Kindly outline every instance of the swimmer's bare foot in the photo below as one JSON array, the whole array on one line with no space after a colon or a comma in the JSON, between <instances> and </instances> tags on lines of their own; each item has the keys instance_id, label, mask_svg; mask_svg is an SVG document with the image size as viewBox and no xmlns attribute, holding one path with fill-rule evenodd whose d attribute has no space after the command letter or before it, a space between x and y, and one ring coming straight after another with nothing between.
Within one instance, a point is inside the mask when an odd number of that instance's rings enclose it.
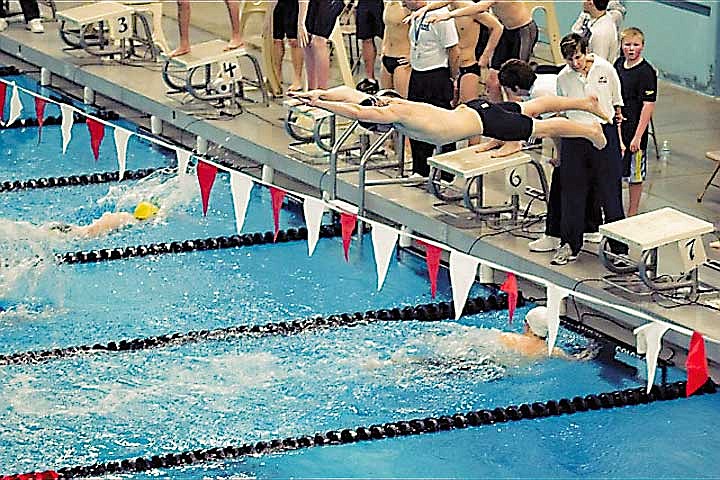
<instances>
[{"instance_id":1,"label":"swimmer's bare foot","mask_svg":"<svg viewBox=\"0 0 720 480\"><path fill-rule=\"evenodd\" d=\"M474 151L476 153L482 153L487 151L502 146L505 142L496 139L492 139L488 141L481 143L477 145Z\"/></svg>"},{"instance_id":2,"label":"swimmer's bare foot","mask_svg":"<svg viewBox=\"0 0 720 480\"><path fill-rule=\"evenodd\" d=\"M521 151L522 147L522 143L519 141L508 141L503 144L499 149L495 151L491 154L491 158L498 158L508 156Z\"/></svg>"},{"instance_id":3,"label":"swimmer's bare foot","mask_svg":"<svg viewBox=\"0 0 720 480\"><path fill-rule=\"evenodd\" d=\"M233 39L225 46L223 50L226 51L230 51L242 48L244 47L244 42L241 40L237 39Z\"/></svg>"},{"instance_id":4,"label":"swimmer's bare foot","mask_svg":"<svg viewBox=\"0 0 720 480\"><path fill-rule=\"evenodd\" d=\"M191 50L190 46L179 46L179 47L172 51L168 54L168 57L172 58L182 56L188 54Z\"/></svg>"},{"instance_id":5,"label":"swimmer's bare foot","mask_svg":"<svg viewBox=\"0 0 720 480\"><path fill-rule=\"evenodd\" d=\"M607 140L603 132L602 125L598 123L594 123L590 126L591 130L587 138L593 143L593 146L599 150L602 150L607 144Z\"/></svg>"},{"instance_id":6,"label":"swimmer's bare foot","mask_svg":"<svg viewBox=\"0 0 720 480\"><path fill-rule=\"evenodd\" d=\"M302 85L298 83L292 83L288 88L288 93L294 92L298 92L302 91Z\"/></svg>"},{"instance_id":7,"label":"swimmer's bare foot","mask_svg":"<svg viewBox=\"0 0 720 480\"><path fill-rule=\"evenodd\" d=\"M592 95L587 97L588 105L588 112L592 113L600 118L606 122L612 123L612 118L608 117L603 111L600 105L599 100L597 96Z\"/></svg>"}]
</instances>

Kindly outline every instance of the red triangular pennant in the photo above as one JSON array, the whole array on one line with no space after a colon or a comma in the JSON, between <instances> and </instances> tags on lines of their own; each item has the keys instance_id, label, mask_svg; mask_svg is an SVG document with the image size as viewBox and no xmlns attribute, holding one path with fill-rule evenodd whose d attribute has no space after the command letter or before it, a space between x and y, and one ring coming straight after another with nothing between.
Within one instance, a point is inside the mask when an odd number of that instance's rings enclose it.
<instances>
[{"instance_id":1,"label":"red triangular pennant","mask_svg":"<svg viewBox=\"0 0 720 480\"><path fill-rule=\"evenodd\" d=\"M706 359L704 339L701 334L695 331L691 338L686 364L687 375L686 396L690 396L705 384L709 378L707 358Z\"/></svg>"},{"instance_id":2,"label":"red triangular pennant","mask_svg":"<svg viewBox=\"0 0 720 480\"><path fill-rule=\"evenodd\" d=\"M3 82L0 82L0 122L4 122L5 117L4 113L6 98L7 84Z\"/></svg>"},{"instance_id":3,"label":"red triangular pennant","mask_svg":"<svg viewBox=\"0 0 720 480\"><path fill-rule=\"evenodd\" d=\"M35 97L35 107L36 115L38 123L38 143L40 143L41 139L42 128L44 123L44 113L46 104L45 100L39 97Z\"/></svg>"},{"instance_id":4,"label":"red triangular pennant","mask_svg":"<svg viewBox=\"0 0 720 480\"><path fill-rule=\"evenodd\" d=\"M100 146L104 137L105 132L105 128L104 124L98 121L88 117L86 121L87 126L90 134L91 147L96 162L99 158L99 152Z\"/></svg>"},{"instance_id":5,"label":"red triangular pennant","mask_svg":"<svg viewBox=\"0 0 720 480\"><path fill-rule=\"evenodd\" d=\"M511 325L513 318L514 314L517 304L518 294L517 281L516 276L512 273L508 272L505 282L501 285L500 290L508 294L508 302L509 322Z\"/></svg>"},{"instance_id":6,"label":"red triangular pennant","mask_svg":"<svg viewBox=\"0 0 720 480\"><path fill-rule=\"evenodd\" d=\"M272 203L273 216L274 226L274 242L276 241L279 230L279 215L282 204L285 196L287 192L274 186L270 186L271 199Z\"/></svg>"},{"instance_id":7,"label":"red triangular pennant","mask_svg":"<svg viewBox=\"0 0 720 480\"><path fill-rule=\"evenodd\" d=\"M198 161L197 167L196 171L200 188L202 201L203 213L204 217L206 215L209 203L210 194L214 183L217 172L217 167L208 163L202 161Z\"/></svg>"},{"instance_id":8,"label":"red triangular pennant","mask_svg":"<svg viewBox=\"0 0 720 480\"><path fill-rule=\"evenodd\" d=\"M352 234L357 224L357 215L343 212L341 212L340 216L342 239L345 260L349 262L349 248Z\"/></svg>"},{"instance_id":9,"label":"red triangular pennant","mask_svg":"<svg viewBox=\"0 0 720 480\"><path fill-rule=\"evenodd\" d=\"M442 251L442 249L434 245L420 241L418 242L426 247L426 261L431 287L431 297L435 299L437 287L437 279Z\"/></svg>"}]
</instances>

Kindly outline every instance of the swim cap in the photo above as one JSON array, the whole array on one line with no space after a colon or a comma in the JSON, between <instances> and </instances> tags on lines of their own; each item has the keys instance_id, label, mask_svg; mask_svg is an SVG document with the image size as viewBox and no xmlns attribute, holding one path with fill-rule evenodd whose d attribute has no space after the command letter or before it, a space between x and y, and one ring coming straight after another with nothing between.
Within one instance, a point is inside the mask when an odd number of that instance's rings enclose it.
<instances>
[{"instance_id":1,"label":"swim cap","mask_svg":"<svg viewBox=\"0 0 720 480\"><path fill-rule=\"evenodd\" d=\"M547 337L548 331L547 312L547 308L543 306L539 306L530 310L526 315L525 320L533 334L541 338Z\"/></svg>"},{"instance_id":2,"label":"swim cap","mask_svg":"<svg viewBox=\"0 0 720 480\"><path fill-rule=\"evenodd\" d=\"M379 102L379 97L402 98L400 94L393 90L385 89L380 91L375 95L371 95L358 104L362 106L377 106ZM360 126L374 133L382 134L388 131L392 128L392 124L380 124L369 122L359 121Z\"/></svg>"},{"instance_id":3,"label":"swim cap","mask_svg":"<svg viewBox=\"0 0 720 480\"><path fill-rule=\"evenodd\" d=\"M145 220L151 217L156 214L159 208L151 203L143 201L138 204L135 209L133 214L136 219L141 220Z\"/></svg>"}]
</instances>

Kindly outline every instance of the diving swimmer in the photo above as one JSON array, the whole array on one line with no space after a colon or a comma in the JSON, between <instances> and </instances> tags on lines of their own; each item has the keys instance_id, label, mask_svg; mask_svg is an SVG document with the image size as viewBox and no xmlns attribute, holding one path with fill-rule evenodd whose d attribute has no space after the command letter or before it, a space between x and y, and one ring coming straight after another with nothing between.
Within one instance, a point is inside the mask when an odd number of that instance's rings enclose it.
<instances>
[{"instance_id":1,"label":"diving swimmer","mask_svg":"<svg viewBox=\"0 0 720 480\"><path fill-rule=\"evenodd\" d=\"M75 225L63 223L54 223L47 226L48 230L77 237L98 237L122 228L128 225L133 224L147 220L157 214L159 207L150 202L142 201L134 209L133 213L125 212L106 212L99 218L95 220L89 225Z\"/></svg>"}]
</instances>

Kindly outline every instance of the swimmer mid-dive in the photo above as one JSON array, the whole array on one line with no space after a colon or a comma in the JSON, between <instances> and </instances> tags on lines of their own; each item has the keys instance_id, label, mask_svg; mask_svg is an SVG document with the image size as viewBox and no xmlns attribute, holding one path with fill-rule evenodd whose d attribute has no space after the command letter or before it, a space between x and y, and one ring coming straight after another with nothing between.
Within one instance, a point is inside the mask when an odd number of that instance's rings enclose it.
<instances>
[{"instance_id":1,"label":"swimmer mid-dive","mask_svg":"<svg viewBox=\"0 0 720 480\"><path fill-rule=\"evenodd\" d=\"M586 138L599 150L605 147L606 139L599 123L584 124L563 118L552 118L540 120L533 118L545 113L573 110L582 110L606 119L596 97L577 98L550 96L542 97L523 102L511 102L493 103L481 98L468 101L451 110L441 108L428 104L401 99L394 91L373 96L342 86L326 90L312 90L308 92L290 92L291 96L307 104L324 109L345 117L370 124L389 124L408 137L437 145L442 145L481 135L505 141L528 140L532 137L553 137Z\"/></svg>"},{"instance_id":2,"label":"swimmer mid-dive","mask_svg":"<svg viewBox=\"0 0 720 480\"><path fill-rule=\"evenodd\" d=\"M76 225L64 223L55 223L49 224L46 228L50 231L77 237L98 237L132 224L144 221L154 216L160 208L152 203L143 201L136 206L133 213L125 212L106 212L99 218L95 220L89 225Z\"/></svg>"}]
</instances>

